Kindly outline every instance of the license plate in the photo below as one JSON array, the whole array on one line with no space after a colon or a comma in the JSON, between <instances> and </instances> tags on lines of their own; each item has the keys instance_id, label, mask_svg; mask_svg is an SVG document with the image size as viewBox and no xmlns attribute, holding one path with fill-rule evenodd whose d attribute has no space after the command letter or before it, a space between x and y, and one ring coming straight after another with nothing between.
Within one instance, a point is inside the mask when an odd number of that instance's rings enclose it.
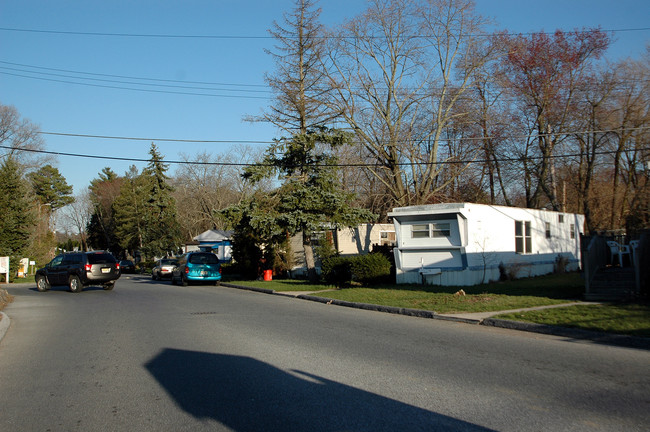
<instances>
[{"instance_id":1,"label":"license plate","mask_svg":"<svg viewBox=\"0 0 650 432\"><path fill-rule=\"evenodd\" d=\"M201 271L201 276L208 276L209 272L207 271Z\"/></svg>"},{"instance_id":2,"label":"license plate","mask_svg":"<svg viewBox=\"0 0 650 432\"><path fill-rule=\"evenodd\" d=\"M109 268L102 268L101 271L103 273L110 273L111 269Z\"/></svg>"}]
</instances>

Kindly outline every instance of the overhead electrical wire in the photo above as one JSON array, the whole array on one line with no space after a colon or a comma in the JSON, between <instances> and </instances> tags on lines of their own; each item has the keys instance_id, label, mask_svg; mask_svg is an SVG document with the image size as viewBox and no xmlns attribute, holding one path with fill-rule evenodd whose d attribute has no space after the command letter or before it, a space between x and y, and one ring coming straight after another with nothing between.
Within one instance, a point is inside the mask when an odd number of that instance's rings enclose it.
<instances>
[{"instance_id":1,"label":"overhead electrical wire","mask_svg":"<svg viewBox=\"0 0 650 432\"><path fill-rule=\"evenodd\" d=\"M277 141L253 140L201 140L170 138L127 137L122 136L98 135L43 131L38 131L37 133L44 135L62 136L84 138L90 138L120 140L163 142L207 143L232 143L255 144L271 144ZM641 126L639 127L624 128L601 130L587 130L567 131L555 133L519 135L509 137L509 139L533 139L546 136L552 136L561 135L568 136L573 135L596 134L614 133L623 131L628 132L649 130L650 126ZM444 142L453 141L483 141L491 139L502 139L494 136L483 137L441 138L437 139ZM399 143L405 141L396 141Z\"/></svg>"},{"instance_id":2,"label":"overhead electrical wire","mask_svg":"<svg viewBox=\"0 0 650 432\"><path fill-rule=\"evenodd\" d=\"M92 32L72 31L50 30L1 27L0 31L15 32L65 35L103 37L149 38L168 39L176 38L181 39L220 39L229 40L233 39L252 40L257 40L276 39L271 35L231 35L169 34L131 33L105 32ZM606 29L599 29L577 30L584 33L593 32L597 30L606 33L612 33L648 31L650 27L640 27L638 28ZM544 34L552 35L556 32L541 32L528 32L510 33L506 36L526 36ZM491 37L493 34L485 33L479 34L470 34L465 36L480 37ZM412 35L409 37L427 37L422 35ZM567 30L564 32L571 32L574 30ZM377 38L381 38L385 36L377 36ZM349 38L357 38L355 37L346 37Z\"/></svg>"}]
</instances>

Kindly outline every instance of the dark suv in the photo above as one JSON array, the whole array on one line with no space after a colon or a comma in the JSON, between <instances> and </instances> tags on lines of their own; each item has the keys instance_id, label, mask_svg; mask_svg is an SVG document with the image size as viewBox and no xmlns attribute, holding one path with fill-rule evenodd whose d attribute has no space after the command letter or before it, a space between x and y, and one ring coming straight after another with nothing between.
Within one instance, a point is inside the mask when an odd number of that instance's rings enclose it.
<instances>
[{"instance_id":1,"label":"dark suv","mask_svg":"<svg viewBox=\"0 0 650 432\"><path fill-rule=\"evenodd\" d=\"M37 289L42 292L49 290L51 286L68 285L71 292L78 293L86 286L95 285L102 285L105 290L113 290L115 282L121 275L119 262L109 252L101 251L93 251L91 252L75 252L60 254L44 267L37 270L35 277Z\"/></svg>"}]
</instances>

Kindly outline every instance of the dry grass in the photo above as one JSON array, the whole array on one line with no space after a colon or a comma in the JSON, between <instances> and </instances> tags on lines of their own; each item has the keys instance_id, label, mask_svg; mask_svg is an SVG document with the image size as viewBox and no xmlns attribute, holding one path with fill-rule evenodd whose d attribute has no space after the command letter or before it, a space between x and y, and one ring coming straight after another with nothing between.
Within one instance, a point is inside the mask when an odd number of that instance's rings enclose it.
<instances>
[{"instance_id":1,"label":"dry grass","mask_svg":"<svg viewBox=\"0 0 650 432\"><path fill-rule=\"evenodd\" d=\"M5 306L13 301L14 297L8 293L6 289L0 289L0 311L4 309ZM0 318L1 320L1 315Z\"/></svg>"}]
</instances>

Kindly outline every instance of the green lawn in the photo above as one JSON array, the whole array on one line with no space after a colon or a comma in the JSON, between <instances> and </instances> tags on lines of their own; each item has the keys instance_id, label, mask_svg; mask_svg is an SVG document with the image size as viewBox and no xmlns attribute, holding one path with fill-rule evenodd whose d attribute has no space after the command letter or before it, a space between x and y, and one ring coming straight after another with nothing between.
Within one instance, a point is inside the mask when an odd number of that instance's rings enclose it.
<instances>
[{"instance_id":1,"label":"green lawn","mask_svg":"<svg viewBox=\"0 0 650 432\"><path fill-rule=\"evenodd\" d=\"M482 312L506 310L565 303L581 300L585 284L578 273L545 276L462 288L466 295L454 295L461 288L417 285L387 285L372 287L354 287L338 289L326 285L310 284L306 281L294 280L254 281L234 281L238 284L270 289L280 292L285 291L322 291L311 294L321 297L364 303L435 311L439 313L468 312ZM504 315L499 318L622 334L650 337L650 306L635 304L615 304L584 305L549 309Z\"/></svg>"},{"instance_id":2,"label":"green lawn","mask_svg":"<svg viewBox=\"0 0 650 432\"><path fill-rule=\"evenodd\" d=\"M286 280L262 281L231 281L236 284L271 289L277 291L324 291L313 295L322 297L355 302L428 310L440 313L459 312L479 312L504 310L565 303L580 298L584 286L579 274L574 274L553 275L507 282L481 285L473 287L462 287L466 295L455 295L460 287L447 287L416 285L384 285L371 288L363 287L344 288L332 291L333 286L310 284L306 281Z\"/></svg>"},{"instance_id":3,"label":"green lawn","mask_svg":"<svg viewBox=\"0 0 650 432\"><path fill-rule=\"evenodd\" d=\"M575 328L645 337L650 337L650 305L644 304L604 304L600 305L580 305L563 308L556 308L501 315L496 318L513 320Z\"/></svg>"}]
</instances>

